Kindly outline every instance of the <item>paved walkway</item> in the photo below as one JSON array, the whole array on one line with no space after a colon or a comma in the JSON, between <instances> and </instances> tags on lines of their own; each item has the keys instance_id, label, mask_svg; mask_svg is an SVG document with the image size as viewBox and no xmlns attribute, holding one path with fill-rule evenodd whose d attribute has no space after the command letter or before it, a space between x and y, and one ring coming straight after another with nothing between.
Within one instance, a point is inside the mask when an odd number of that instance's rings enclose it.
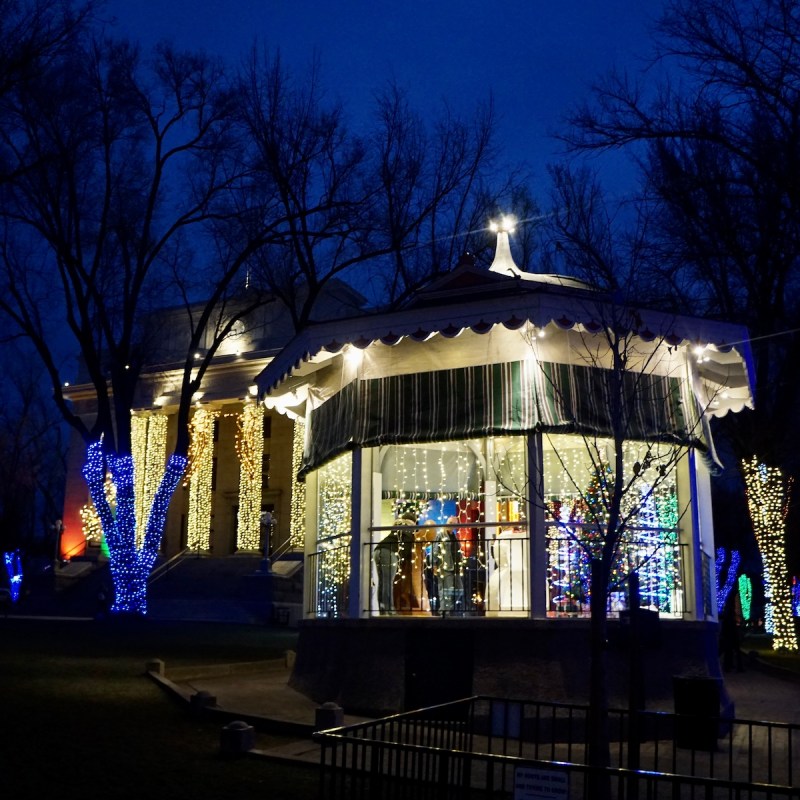
<instances>
[{"instance_id":1,"label":"paved walkway","mask_svg":"<svg viewBox=\"0 0 800 800\"><path fill-rule=\"evenodd\" d=\"M317 726L318 704L288 686L289 666L282 660L250 664L218 665L188 670L171 670L166 663L163 676L154 671L149 674L167 690L178 695L191 705L194 694L198 703L213 702L223 724L234 719L241 719L259 728L296 736L297 740L286 745L268 750L255 750L252 754L275 758L319 763L319 749L309 736ZM800 675L776 675L751 665L743 672L725 673L726 690L735 704L736 718L745 720L800 723ZM355 724L366 718L344 714L343 725Z\"/></svg>"}]
</instances>

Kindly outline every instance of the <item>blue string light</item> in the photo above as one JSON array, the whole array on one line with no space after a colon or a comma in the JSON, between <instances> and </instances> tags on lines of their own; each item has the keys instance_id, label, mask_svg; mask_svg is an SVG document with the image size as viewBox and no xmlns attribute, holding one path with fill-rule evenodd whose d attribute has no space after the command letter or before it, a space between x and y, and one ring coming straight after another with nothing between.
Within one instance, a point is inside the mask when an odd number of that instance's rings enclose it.
<instances>
[{"instance_id":1,"label":"blue string light","mask_svg":"<svg viewBox=\"0 0 800 800\"><path fill-rule=\"evenodd\" d=\"M170 500L187 465L186 457L173 454L168 460L164 475L153 499L147 526L141 548L136 546L136 517L134 491L134 468L132 455L104 457L102 441L89 445L83 474L102 525L109 552L110 567L114 588L114 598L111 613L127 613L143 615L147 614L147 581L158 554ZM107 500L104 487L106 470L105 463L116 487L116 509L112 509Z\"/></svg>"},{"instance_id":2,"label":"blue string light","mask_svg":"<svg viewBox=\"0 0 800 800\"><path fill-rule=\"evenodd\" d=\"M16 603L19 598L23 576L23 571L21 555L19 550L4 553L4 559L9 581L9 590L12 603Z\"/></svg>"},{"instance_id":3,"label":"blue string light","mask_svg":"<svg viewBox=\"0 0 800 800\"><path fill-rule=\"evenodd\" d=\"M727 558L727 553L725 549L721 547L716 550L715 568L717 581L717 605L718 613L722 613L733 586L737 578L737 574L740 561L740 554L738 550L731 551L731 556L726 578L724 584L720 580L723 567Z\"/></svg>"}]
</instances>

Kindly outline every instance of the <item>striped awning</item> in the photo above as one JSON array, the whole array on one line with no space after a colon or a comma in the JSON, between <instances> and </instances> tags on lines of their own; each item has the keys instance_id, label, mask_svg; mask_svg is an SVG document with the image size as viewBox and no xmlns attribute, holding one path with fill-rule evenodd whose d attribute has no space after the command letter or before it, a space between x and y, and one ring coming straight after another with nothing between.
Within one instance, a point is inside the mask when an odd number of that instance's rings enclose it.
<instances>
[{"instance_id":1,"label":"striped awning","mask_svg":"<svg viewBox=\"0 0 800 800\"><path fill-rule=\"evenodd\" d=\"M692 396L682 393L683 383L677 377L638 373L616 373L609 369L525 360L352 381L308 414L306 450L301 475L315 469L346 450L357 447L452 440L539 431L568 432L610 437L616 434L632 440L660 440L693 446L701 445L698 413Z\"/></svg>"}]
</instances>

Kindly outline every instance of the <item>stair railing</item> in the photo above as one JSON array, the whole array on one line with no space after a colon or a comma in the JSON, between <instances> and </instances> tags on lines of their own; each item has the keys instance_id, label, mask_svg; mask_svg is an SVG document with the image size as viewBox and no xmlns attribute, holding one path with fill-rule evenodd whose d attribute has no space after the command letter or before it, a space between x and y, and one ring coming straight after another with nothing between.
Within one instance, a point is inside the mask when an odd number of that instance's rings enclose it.
<instances>
[{"instance_id":1,"label":"stair railing","mask_svg":"<svg viewBox=\"0 0 800 800\"><path fill-rule=\"evenodd\" d=\"M152 585L155 582L161 579L177 566L180 561L184 556L188 555L191 551L190 547L186 547L177 553L169 559L161 564L152 571L148 579L148 583Z\"/></svg>"}]
</instances>

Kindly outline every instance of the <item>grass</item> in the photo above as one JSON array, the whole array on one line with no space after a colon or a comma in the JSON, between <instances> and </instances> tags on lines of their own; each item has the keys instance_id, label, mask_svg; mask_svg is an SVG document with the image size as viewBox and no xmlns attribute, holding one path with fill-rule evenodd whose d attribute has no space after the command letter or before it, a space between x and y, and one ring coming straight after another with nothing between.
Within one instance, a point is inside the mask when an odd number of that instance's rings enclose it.
<instances>
[{"instance_id":1,"label":"grass","mask_svg":"<svg viewBox=\"0 0 800 800\"><path fill-rule=\"evenodd\" d=\"M293 800L318 796L317 774L313 768L276 764L259 759L226 759L219 755L220 724L194 718L144 674L145 661L158 656L170 665L259 660L281 656L295 642L292 633L258 627L204 624L61 622L33 620L0 620L0 700L3 720L4 794L9 797L46 797L56 791L89 797L105 796L117 798L168 797L172 800L266 797ZM265 747L288 740L261 735L257 746Z\"/></svg>"},{"instance_id":2,"label":"grass","mask_svg":"<svg viewBox=\"0 0 800 800\"><path fill-rule=\"evenodd\" d=\"M765 663L800 674L800 653L796 651L776 651L772 649L772 637L764 634L747 634L742 644L742 651L746 653L752 652Z\"/></svg>"}]
</instances>

